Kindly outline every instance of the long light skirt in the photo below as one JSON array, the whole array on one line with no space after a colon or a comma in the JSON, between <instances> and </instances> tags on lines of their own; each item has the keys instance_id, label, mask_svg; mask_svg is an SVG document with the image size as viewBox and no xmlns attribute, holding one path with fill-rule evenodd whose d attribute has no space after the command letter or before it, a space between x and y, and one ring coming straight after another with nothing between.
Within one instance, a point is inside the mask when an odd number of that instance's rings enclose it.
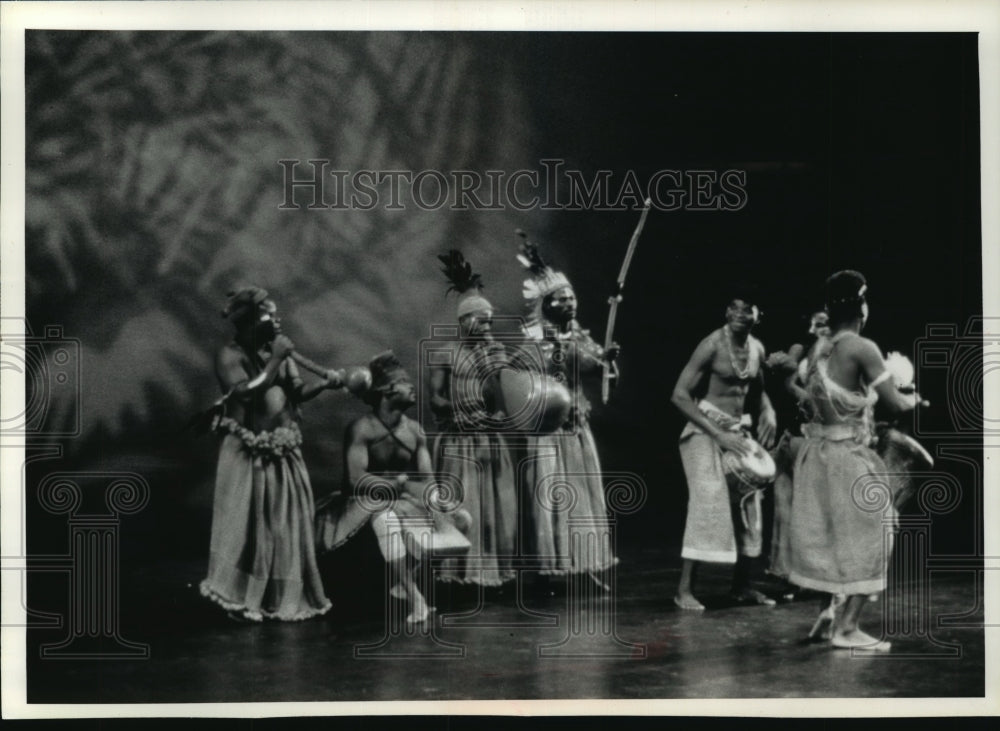
<instances>
[{"instance_id":1,"label":"long light skirt","mask_svg":"<svg viewBox=\"0 0 1000 731\"><path fill-rule=\"evenodd\" d=\"M327 612L332 605L324 593L316 561L313 527L314 507L311 484L300 452L297 448L282 458L270 459L250 455L236 435L226 435L221 446L216 479L208 575L200 585L201 593L226 609L239 612L249 619L301 620Z\"/></svg>"},{"instance_id":2,"label":"long light skirt","mask_svg":"<svg viewBox=\"0 0 1000 731\"><path fill-rule=\"evenodd\" d=\"M600 571L618 563L613 551L601 467L594 439L588 426L582 425L574 431L562 430L553 434L531 438L521 466L525 488L524 509L531 517L527 550L542 574L561 574Z\"/></svg>"},{"instance_id":3,"label":"long light skirt","mask_svg":"<svg viewBox=\"0 0 1000 731\"><path fill-rule=\"evenodd\" d=\"M837 594L870 594L885 589L888 559L892 549L895 512L888 491L878 486L884 482L887 470L881 458L870 449L851 440L838 441L812 438L805 440L794 465L790 533L789 579L802 587Z\"/></svg>"},{"instance_id":4,"label":"long light skirt","mask_svg":"<svg viewBox=\"0 0 1000 731\"><path fill-rule=\"evenodd\" d=\"M482 434L447 435L440 436L435 449L435 472L442 476L445 484L460 484L462 492L460 503L471 519L466 535L471 545L466 556L445 559L436 575L439 580L493 586L502 584L516 577L511 563L516 555L517 515L517 499L514 470L510 451L500 435Z\"/></svg>"},{"instance_id":5,"label":"long light skirt","mask_svg":"<svg viewBox=\"0 0 1000 731\"><path fill-rule=\"evenodd\" d=\"M790 537L793 485L792 473L796 454L804 441L802 437L793 437L786 433L772 455L777 466L777 472L773 487L773 502L774 508L769 573L787 580L790 570L791 541Z\"/></svg>"}]
</instances>

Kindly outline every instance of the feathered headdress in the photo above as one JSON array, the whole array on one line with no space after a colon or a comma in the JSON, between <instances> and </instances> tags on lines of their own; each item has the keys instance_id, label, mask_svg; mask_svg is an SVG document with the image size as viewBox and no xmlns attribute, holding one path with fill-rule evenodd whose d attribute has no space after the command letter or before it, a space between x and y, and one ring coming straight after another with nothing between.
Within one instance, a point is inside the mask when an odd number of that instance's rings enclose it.
<instances>
[{"instance_id":1,"label":"feathered headdress","mask_svg":"<svg viewBox=\"0 0 1000 731\"><path fill-rule=\"evenodd\" d=\"M472 271L471 264L465 260L461 252L453 249L446 254L437 256L443 265L442 271L445 275L449 284L446 295L453 291L458 294L457 317L459 318L477 311L487 311L492 312L493 308L490 302L481 295L483 287L481 275Z\"/></svg>"},{"instance_id":2,"label":"feathered headdress","mask_svg":"<svg viewBox=\"0 0 1000 731\"><path fill-rule=\"evenodd\" d=\"M529 275L523 283L522 293L528 312L528 327L538 326L542 318L542 307L545 297L565 287L571 287L570 282L564 274L551 268L542 257L537 244L528 240L526 234L518 228L515 233L521 239L517 259L527 271Z\"/></svg>"}]
</instances>

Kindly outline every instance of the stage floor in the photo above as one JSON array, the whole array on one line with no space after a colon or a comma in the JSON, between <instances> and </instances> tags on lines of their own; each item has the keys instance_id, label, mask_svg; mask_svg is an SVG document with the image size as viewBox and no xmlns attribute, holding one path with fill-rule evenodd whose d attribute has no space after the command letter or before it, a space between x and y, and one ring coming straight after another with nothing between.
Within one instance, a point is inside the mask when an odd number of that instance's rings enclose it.
<instances>
[{"instance_id":1,"label":"stage floor","mask_svg":"<svg viewBox=\"0 0 1000 731\"><path fill-rule=\"evenodd\" d=\"M671 601L680 569L675 550L623 552L613 597L595 598L557 591L555 596L527 596L520 608L513 588L491 597L479 609L475 593L438 585L435 598L438 610L433 632L388 634L386 613L381 605L358 612L350 586L327 587L337 612L299 623L237 624L197 593L205 561L163 562L122 570L121 638L149 646L146 659L42 659L39 645L61 641L68 629L30 629L28 636L28 701L34 703L118 703L621 698L974 697L984 694L984 640L981 584L976 572L931 572L927 586L909 585L866 609L861 627L894 641L892 653L866 657L803 640L818 611L818 598L782 603L773 608L733 606L726 599L730 572L723 566L703 566L699 593L709 610L699 614L676 610ZM65 593L65 577L38 578L30 596L39 608ZM779 588L762 578L757 586L776 595Z\"/></svg>"}]
</instances>

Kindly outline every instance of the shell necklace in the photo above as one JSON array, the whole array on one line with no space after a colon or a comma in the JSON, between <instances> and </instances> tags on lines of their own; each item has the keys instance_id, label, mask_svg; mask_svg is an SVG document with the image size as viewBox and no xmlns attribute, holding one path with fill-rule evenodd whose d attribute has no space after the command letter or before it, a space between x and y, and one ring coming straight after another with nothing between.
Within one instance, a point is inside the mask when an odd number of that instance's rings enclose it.
<instances>
[{"instance_id":1,"label":"shell necklace","mask_svg":"<svg viewBox=\"0 0 1000 731\"><path fill-rule=\"evenodd\" d=\"M729 359L734 372L739 379L744 380L749 379L753 368L753 360L749 346L737 349L734 344L732 332L727 324L724 328L726 336L726 342ZM738 350L746 353L746 358L745 365L741 368L737 363L736 352Z\"/></svg>"}]
</instances>

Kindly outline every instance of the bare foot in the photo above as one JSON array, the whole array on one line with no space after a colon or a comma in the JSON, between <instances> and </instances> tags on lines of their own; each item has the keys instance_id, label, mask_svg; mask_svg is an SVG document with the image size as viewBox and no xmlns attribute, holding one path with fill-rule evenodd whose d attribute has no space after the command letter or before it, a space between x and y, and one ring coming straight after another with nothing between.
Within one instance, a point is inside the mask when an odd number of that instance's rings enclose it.
<instances>
[{"instance_id":1,"label":"bare foot","mask_svg":"<svg viewBox=\"0 0 1000 731\"><path fill-rule=\"evenodd\" d=\"M747 589L739 593L735 593L731 594L732 598L740 605L751 605L772 606L776 606L776 601L767 596L761 592L753 589Z\"/></svg>"},{"instance_id":2,"label":"bare foot","mask_svg":"<svg viewBox=\"0 0 1000 731\"><path fill-rule=\"evenodd\" d=\"M405 620L408 625L422 624L428 621L436 610L436 608L425 606L422 611L418 610L411 613L407 616Z\"/></svg>"},{"instance_id":3,"label":"bare foot","mask_svg":"<svg viewBox=\"0 0 1000 731\"><path fill-rule=\"evenodd\" d=\"M891 647L891 643L887 641L880 641L864 632L856 628L849 632L844 632L838 631L834 633L830 643L835 647L849 649L860 649L883 652L889 651Z\"/></svg>"},{"instance_id":4,"label":"bare foot","mask_svg":"<svg viewBox=\"0 0 1000 731\"><path fill-rule=\"evenodd\" d=\"M676 595L673 600L676 606L683 610L698 611L705 611L705 606L698 601L692 594L688 593Z\"/></svg>"},{"instance_id":5,"label":"bare foot","mask_svg":"<svg viewBox=\"0 0 1000 731\"><path fill-rule=\"evenodd\" d=\"M397 582L390 588L389 593L390 596L396 599L404 600L408 597L405 589L402 584Z\"/></svg>"}]
</instances>

